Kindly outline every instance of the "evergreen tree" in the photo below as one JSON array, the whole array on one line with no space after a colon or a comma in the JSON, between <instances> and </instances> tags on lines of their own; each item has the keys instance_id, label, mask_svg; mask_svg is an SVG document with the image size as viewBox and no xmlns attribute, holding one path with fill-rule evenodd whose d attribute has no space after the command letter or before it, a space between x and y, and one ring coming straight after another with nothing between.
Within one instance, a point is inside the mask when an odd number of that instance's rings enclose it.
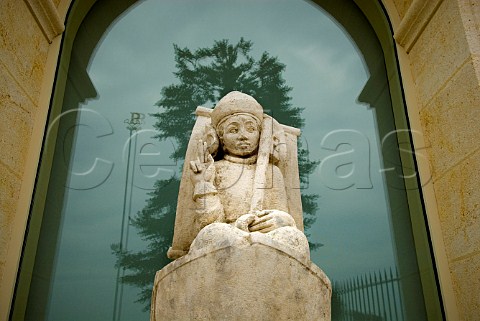
<instances>
[{"instance_id":1,"label":"evergreen tree","mask_svg":"<svg viewBox=\"0 0 480 321\"><path fill-rule=\"evenodd\" d=\"M219 99L231 91L236 90L253 96L264 108L265 112L276 118L280 123L299 128L304 125L300 108L292 106L290 94L292 88L287 86L282 76L285 66L265 51L257 61L251 56L252 42L241 39L236 45L230 44L228 40L215 41L211 48L201 48L194 51L174 45L176 69L175 75L180 83L164 87L161 92L161 98L156 104L159 108L159 112L152 115L156 118L155 128L160 132L156 138L163 140L169 138L177 141L177 148L170 157L175 161L182 163L195 120L194 112L197 106L213 107ZM142 290L138 301L148 304L151 296L151 285L155 272L168 263L166 253L172 242L177 199L180 182L178 176L170 179L157 181L145 208L138 213L132 223L138 230L142 238L148 242L147 250L133 253L121 250L121 245L115 244L112 248L117 257L117 265L131 272L123 277L122 281L141 288ZM314 223L318 195L302 193L302 201L305 231ZM298 155L301 184L308 184L308 177L319 163L308 159L308 150L299 145ZM310 243L310 249L315 250L320 244Z\"/></svg>"}]
</instances>

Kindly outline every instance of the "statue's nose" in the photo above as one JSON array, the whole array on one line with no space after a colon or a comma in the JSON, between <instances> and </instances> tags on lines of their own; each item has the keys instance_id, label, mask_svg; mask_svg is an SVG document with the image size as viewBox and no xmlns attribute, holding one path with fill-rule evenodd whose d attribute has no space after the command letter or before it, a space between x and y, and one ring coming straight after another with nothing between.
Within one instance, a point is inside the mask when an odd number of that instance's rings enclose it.
<instances>
[{"instance_id":1,"label":"statue's nose","mask_svg":"<svg viewBox=\"0 0 480 321\"><path fill-rule=\"evenodd\" d=\"M239 138L241 139L245 139L247 138L246 131L244 130L240 130L239 133Z\"/></svg>"}]
</instances>

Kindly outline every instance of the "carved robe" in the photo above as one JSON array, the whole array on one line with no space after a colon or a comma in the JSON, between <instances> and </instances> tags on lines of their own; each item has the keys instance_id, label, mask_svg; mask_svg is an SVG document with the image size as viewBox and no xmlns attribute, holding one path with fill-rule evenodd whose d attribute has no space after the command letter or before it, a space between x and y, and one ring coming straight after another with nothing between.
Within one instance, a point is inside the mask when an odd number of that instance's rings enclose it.
<instances>
[{"instance_id":1,"label":"carved robe","mask_svg":"<svg viewBox=\"0 0 480 321\"><path fill-rule=\"evenodd\" d=\"M214 184L207 183L205 186L199 186L195 188L194 197L196 205L196 223L203 227L214 222L233 223L242 215L249 213L251 200L253 195L256 164L256 156L245 159L227 155L225 155L225 159L215 162L215 170L216 172ZM267 181L263 206L264 209L273 209L288 212L287 198L283 176L279 168L275 165L269 164L267 172Z\"/></svg>"}]
</instances>

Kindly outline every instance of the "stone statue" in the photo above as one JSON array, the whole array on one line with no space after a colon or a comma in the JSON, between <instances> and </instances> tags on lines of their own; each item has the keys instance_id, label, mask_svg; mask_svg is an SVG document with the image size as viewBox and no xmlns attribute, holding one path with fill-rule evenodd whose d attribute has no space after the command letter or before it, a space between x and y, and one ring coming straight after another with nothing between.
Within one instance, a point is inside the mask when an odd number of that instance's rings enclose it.
<instances>
[{"instance_id":1,"label":"stone statue","mask_svg":"<svg viewBox=\"0 0 480 321\"><path fill-rule=\"evenodd\" d=\"M196 248L206 243L224 242L224 239L245 235L241 232L258 232L268 234L272 239L290 246L299 255L309 258L308 241L303 233L297 226L303 227L300 198L298 188L299 184L297 175L296 190L289 187L291 194L288 198L284 175L278 165L282 164L297 168L296 146L289 146L296 151L289 153L284 130L287 126L282 126L271 117L264 114L262 106L251 96L235 91L223 97L209 115L210 123L204 124L203 137L193 142L194 156L190 156L187 149L186 165L188 169L183 174L189 178L180 188L185 190L185 185L190 185L193 191L186 201L193 200L194 204L185 208L187 203L179 198L174 244L168 254L170 258L177 258L185 254L190 247L189 240L187 245L179 249L175 248L176 238L196 237L198 232L208 226L195 243ZM289 200L297 205L291 208L300 208L296 222L290 211ZM186 235L184 231L179 225L186 224L194 230ZM188 216L190 222L182 222L182 211ZM298 135L298 131L288 129Z\"/></svg>"},{"instance_id":2,"label":"stone statue","mask_svg":"<svg viewBox=\"0 0 480 321\"><path fill-rule=\"evenodd\" d=\"M197 118L187 149L178 200L173 243L167 255L175 260L156 273L152 296L151 321L172 320L330 320L331 284L324 272L310 261L308 242L304 234L297 157L297 138L300 133L298 129L279 124L273 117L264 114L262 106L251 96L235 91L223 97L213 109L198 107L196 112Z\"/></svg>"}]
</instances>

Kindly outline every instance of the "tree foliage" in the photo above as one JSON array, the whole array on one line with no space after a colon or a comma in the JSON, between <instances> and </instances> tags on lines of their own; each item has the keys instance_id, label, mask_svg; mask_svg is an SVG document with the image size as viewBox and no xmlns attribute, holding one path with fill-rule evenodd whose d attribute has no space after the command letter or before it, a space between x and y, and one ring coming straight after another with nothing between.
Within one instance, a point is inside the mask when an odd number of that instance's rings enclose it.
<instances>
[{"instance_id":1,"label":"tree foliage","mask_svg":"<svg viewBox=\"0 0 480 321\"><path fill-rule=\"evenodd\" d=\"M176 142L176 149L170 157L177 162L183 162L191 132L195 121L194 112L197 106L213 107L219 99L231 91L236 90L253 96L264 108L265 112L276 118L280 123L299 128L305 124L301 116L302 108L292 106L290 94L292 88L286 85L282 75L286 66L265 51L257 61L251 54L252 42L241 39L238 43L232 44L227 40L215 41L212 47L200 48L194 51L174 45L176 68L175 75L179 82L165 87L161 90L161 98L156 104L160 110L151 116L156 118L155 128L159 133L156 138L161 140L172 139ZM141 288L141 293L138 301L146 303L147 310L151 294L151 285L155 272L169 262L166 253L172 240L179 184L179 177L173 177L169 179L157 181L145 207L133 218L132 225L137 228L141 237L148 242L147 248L139 252L124 251L119 244L113 245L112 249L117 257L117 265L129 271L121 281ZM302 203L304 214L305 231L315 222L318 195L302 193ZM319 163L309 160L308 150L299 145L298 155L301 184L308 184L308 177ZM321 245L310 243L311 250Z\"/></svg>"}]
</instances>

